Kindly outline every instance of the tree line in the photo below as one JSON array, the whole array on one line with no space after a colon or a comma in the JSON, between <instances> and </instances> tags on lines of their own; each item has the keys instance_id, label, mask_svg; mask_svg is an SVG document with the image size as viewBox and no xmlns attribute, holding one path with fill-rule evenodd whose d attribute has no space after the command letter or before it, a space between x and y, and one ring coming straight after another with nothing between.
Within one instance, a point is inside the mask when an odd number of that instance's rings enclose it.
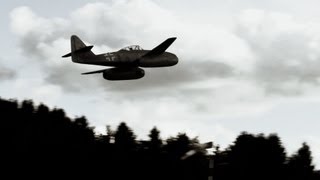
<instances>
[{"instance_id":1,"label":"tree line","mask_svg":"<svg viewBox=\"0 0 320 180\"><path fill-rule=\"evenodd\" d=\"M311 150L307 143L302 143L301 147L293 154L288 155L277 134L253 134L245 132L241 133L232 144L225 149L215 148L213 154L208 154L197 138L190 138L184 132L164 140L160 137L160 131L155 127L149 131L149 140L138 140L134 132L125 122L120 123L115 130L108 126L106 128L106 134L96 134L93 127L89 126L88 120L84 116L73 118L67 117L65 111L59 108L49 109L47 105L42 104L35 106L32 100L21 101L0 99L0 117L1 149L0 153L2 173L14 172L11 176L21 174L33 176L43 174L47 177L52 176L62 177L68 175L72 177L101 177L112 180L129 179L173 179L196 180L207 180L210 175L216 180L247 179L267 179L320 180L320 172L314 168ZM187 158L183 158L189 152L196 149L194 154ZM213 168L208 167L213 162Z\"/></svg>"}]
</instances>

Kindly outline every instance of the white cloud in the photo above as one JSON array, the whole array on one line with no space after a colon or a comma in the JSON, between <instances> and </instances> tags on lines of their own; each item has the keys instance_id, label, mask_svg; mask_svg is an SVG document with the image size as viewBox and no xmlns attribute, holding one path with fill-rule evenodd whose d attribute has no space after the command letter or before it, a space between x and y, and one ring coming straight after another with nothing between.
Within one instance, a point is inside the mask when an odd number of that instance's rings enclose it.
<instances>
[{"instance_id":1,"label":"white cloud","mask_svg":"<svg viewBox=\"0 0 320 180\"><path fill-rule=\"evenodd\" d=\"M176 85L183 83L192 83L196 80L200 80L216 78L230 78L230 75L252 79L269 93L292 94L304 93L303 84L318 85L319 73L318 68L320 53L316 50L320 45L320 37L317 32L320 28L320 25L314 22L300 22L289 14L268 12L261 10L246 10L238 19L235 33L225 27L216 27L212 24L198 24L195 28L187 22L182 22L171 12L150 1L139 0L137 1L124 1L108 3L95 3L89 4L72 12L68 19L56 18L44 18L36 14L29 7L20 7L12 11L11 15L13 31L20 37L21 47L26 54L46 64L49 73L48 80L54 79L53 83L61 83L63 88L65 84L64 79L59 79L56 74L61 72L67 65L60 63L59 58L69 47L68 39L71 33L79 34L86 40L90 40L90 44L97 44L99 52L103 47L107 47L110 51L132 43L140 42L151 48L169 36L176 35L178 39L171 49L180 57L180 62L174 71L161 71L168 73L168 77L177 77L177 78L161 80L163 73L155 71L147 72L148 77L131 86L132 90L158 85L153 81L160 80L160 86L170 83ZM74 66L75 71L80 72L87 67L81 66ZM66 76L74 76L74 71L64 71ZM111 88L122 88L122 85L116 85ZM70 86L78 86L71 83ZM223 66L225 70L220 71Z\"/></svg>"},{"instance_id":2,"label":"white cloud","mask_svg":"<svg viewBox=\"0 0 320 180\"><path fill-rule=\"evenodd\" d=\"M41 102L51 105L53 105L58 102L61 98L62 92L60 87L58 86L47 84L43 82L44 81L39 78L31 78L25 79L17 78L12 84L11 91L13 95L14 93L16 97L23 99L30 99L30 98L40 103Z\"/></svg>"},{"instance_id":3,"label":"white cloud","mask_svg":"<svg viewBox=\"0 0 320 180\"><path fill-rule=\"evenodd\" d=\"M237 25L235 31L226 27L215 27L213 23L199 24L195 27L187 21L180 21L178 16L150 1L138 0L136 1L121 1L106 3L90 3L72 12L68 18L45 18L34 13L29 7L20 7L13 10L11 14L11 28L19 37L24 54L40 62L45 73L43 79L50 85L59 86L68 92L73 92L89 94L100 91L101 96L108 98L112 95L114 104L121 98L138 99L139 107L147 100L153 101L157 99L166 101L168 97L181 106L186 106L194 112L212 113L220 117L236 117L251 114L258 114L265 111L275 103L264 93L292 95L303 93L305 88L310 88L318 83L319 74L316 67L320 63L316 58L320 55L316 50L320 43L316 30L312 28L314 23L296 21L292 16L285 14L268 12L260 10L248 10L243 12L236 21ZM85 40L91 41L87 43L97 45L98 51L102 51L102 47L112 50L131 43L140 42L151 48L168 36L175 35L179 38L171 48L180 58L180 62L176 67L147 70L146 77L138 81L115 82L106 82L100 75L80 76L79 74L93 68L86 66L73 64L67 60L61 60L61 55L69 51L69 37L73 33L79 34ZM144 100L139 100L142 96ZM178 114L183 112L174 112Z\"/></svg>"},{"instance_id":4,"label":"white cloud","mask_svg":"<svg viewBox=\"0 0 320 180\"><path fill-rule=\"evenodd\" d=\"M203 81L214 78L218 80L231 77L239 71L248 70L246 63L250 67L251 53L244 41L225 29L205 24L190 30L188 22L181 22L170 12L163 9L156 4L149 1L122 1L107 4L101 3L89 4L72 12L68 19L52 18L44 18L32 12L30 8L24 7L16 8L11 14L13 31L19 36L24 54L43 64L45 81L50 84L59 86L70 92L84 92L89 94L96 90L104 89L106 92L100 92L101 96L107 97L112 96L117 97L111 102L116 103L123 97L130 99L137 99L139 109L143 109L144 100L155 100L166 101L168 97L173 98L173 102L168 108L172 108L172 104L176 102L177 106L189 106L195 111L202 109L206 112L210 111L217 112L222 109L227 109L225 101L220 99L216 106L211 106L213 101L230 93L235 93L223 90L223 87L209 87L213 90L203 87L208 81ZM84 36L83 40L90 39L89 44L98 44L97 49L101 51L101 47L107 47L112 49L120 44L127 45L133 41L146 43L150 49L162 41L173 33L179 37L171 49L176 50L181 60L178 66L170 68L166 68L147 70L146 77L137 81L115 82L108 82L102 79L101 75L91 76L79 76L80 72L84 72L91 67L74 64L60 59L61 55L68 52L69 48L68 36L71 31ZM20 16L24 16L26 21L30 21L25 29L20 26ZM202 95L197 95L191 91L200 92L206 92L211 98L210 102ZM231 105L238 101L236 97L227 101ZM173 112L175 117L183 111ZM197 81L203 82L198 85L192 85ZM189 103L184 99L190 99ZM143 97L143 101L138 100ZM125 109L129 111L130 107Z\"/></svg>"},{"instance_id":5,"label":"white cloud","mask_svg":"<svg viewBox=\"0 0 320 180\"><path fill-rule=\"evenodd\" d=\"M280 13L267 12L262 10L246 10L240 18L237 28L237 33L247 42L254 53L256 58L256 64L252 76L258 83L265 87L267 91L273 93L291 94L304 93L304 86L309 85L317 86L320 74L317 68L320 64L320 60L319 58L320 52L315 47L317 47L319 43L319 36L318 32L320 23L310 22L302 22L296 19L291 15Z\"/></svg>"}]
</instances>

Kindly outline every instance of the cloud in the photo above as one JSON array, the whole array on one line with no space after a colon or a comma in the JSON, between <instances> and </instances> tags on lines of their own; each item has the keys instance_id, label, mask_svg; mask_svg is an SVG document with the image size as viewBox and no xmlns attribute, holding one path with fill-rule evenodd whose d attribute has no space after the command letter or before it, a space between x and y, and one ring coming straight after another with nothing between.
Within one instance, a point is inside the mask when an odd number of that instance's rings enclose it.
<instances>
[{"instance_id":1,"label":"cloud","mask_svg":"<svg viewBox=\"0 0 320 180\"><path fill-rule=\"evenodd\" d=\"M2 62L0 65L0 80L10 80L16 78L17 74L14 70L3 65L2 66Z\"/></svg>"},{"instance_id":2,"label":"cloud","mask_svg":"<svg viewBox=\"0 0 320 180\"><path fill-rule=\"evenodd\" d=\"M320 29L320 24L312 22L300 22L292 16L287 14L262 11L263 10L246 10L239 19L236 31L238 35L246 41L255 55L256 59L255 67L251 75L258 85L262 85L268 93L293 94L300 94L304 92L306 85L318 86L319 82L320 72L317 67L320 65L320 53L319 49L320 41L320 37L318 33Z\"/></svg>"},{"instance_id":3,"label":"cloud","mask_svg":"<svg viewBox=\"0 0 320 180\"><path fill-rule=\"evenodd\" d=\"M99 81L101 85L111 84L108 86L103 87L108 91L121 92L134 92L138 91L147 92L145 91L154 92L166 89L172 90L176 90L178 88L191 82L201 81L207 79L214 77L217 78L225 78L233 76L233 68L225 64L217 62L207 61L201 62L195 62L191 64L187 64L183 62L180 63L179 66L167 68L151 69L145 69L146 72L145 77L136 81L107 82L104 80ZM94 78L102 78L99 75Z\"/></svg>"},{"instance_id":4,"label":"cloud","mask_svg":"<svg viewBox=\"0 0 320 180\"><path fill-rule=\"evenodd\" d=\"M178 40L170 47L170 51L177 52L181 62L175 67L171 69L164 68L148 70L145 78L136 82L129 82L125 84L120 82L113 83L113 86L109 86L105 87L106 82L101 77L90 78L91 83L100 85L110 91L118 91L133 90L142 91L164 87L176 87L186 83L203 80L210 78L228 78L234 75L239 67L235 70L235 66L232 62L237 63L240 67L245 67L241 61L248 58L246 46L241 40L226 30L216 28L212 26L197 27L198 34L213 33L212 37L200 36L194 36L194 30L187 28L191 25L187 23L181 23L175 15L150 1L139 0L137 1L126 1L107 3L96 3L88 4L72 12L69 17L65 19L59 18L45 18L40 16L35 13L28 7L21 7L14 9L11 13L11 24L12 30L19 36L21 48L26 55L43 63L47 74L46 80L56 85L60 85L68 91L76 91L80 89L84 89L87 85L79 82L85 77L79 75L79 73L93 68L73 65L72 67L62 63L57 63L62 54L69 50L69 36L74 33L79 35L85 41L91 41L86 43L96 45L93 51L106 47L108 51L115 51L126 45L139 43L145 45L147 49L151 49L160 43L169 36L178 36ZM232 50L231 52L225 50L228 45Z\"/></svg>"},{"instance_id":5,"label":"cloud","mask_svg":"<svg viewBox=\"0 0 320 180\"><path fill-rule=\"evenodd\" d=\"M153 2L143 0L102 3L90 3L78 9L72 11L67 18L46 18L33 12L29 7L18 7L11 12L11 29L18 37L23 54L42 66L44 83L60 87L67 93L74 93L90 95L97 93L102 97L116 103L125 97L128 101L138 102L139 106L144 107L146 100L154 100L171 98L179 102L180 107L185 102L194 112L225 114L233 110L232 116L248 113L254 114L269 108L271 100L267 95L293 96L303 94L306 90L317 86L320 73L317 70L320 55L317 50L320 45L320 37L317 33L320 25L312 22L300 22L290 15L259 10L245 10L236 18L234 27L217 27L210 23L193 25L187 21L181 21L177 15ZM145 69L146 73L145 77L139 80L114 82L104 80L101 74L82 76L82 72L101 69L105 67L83 65L73 63L68 59L62 59L61 55L68 53L70 49L70 34L77 34L88 44L95 45L93 52L98 53L117 50L124 46L132 44L140 44L146 49L151 49L170 36L177 36L178 40L168 49L178 55L180 62L175 66L168 68Z\"/></svg>"},{"instance_id":6,"label":"cloud","mask_svg":"<svg viewBox=\"0 0 320 180\"><path fill-rule=\"evenodd\" d=\"M69 38L71 34L77 34L89 44L97 45L93 51L115 51L126 45L140 43L150 49L171 35L178 36L177 41L169 48L179 56L180 60L178 66L168 69L164 68L146 70L146 77L138 81L112 83L112 86L105 86L106 82L98 75L90 79L91 86L98 86L110 91L145 91L165 87L179 87L185 84L210 79L221 79L242 77L254 82L259 87L263 88L267 94L294 95L303 93L305 88L319 85L320 72L317 68L320 64L319 56L320 38L318 34L320 24L312 22L300 22L292 16L286 14L270 12L259 10L246 10L236 20L235 29L227 29L207 24L200 24L194 27L186 22L180 22L178 16L150 1L139 0L104 3L91 3L71 12L68 18L45 18L38 15L27 7L20 7L13 10L11 14L11 27L19 38L22 51L27 55L45 64L47 75L46 80L52 84L59 85L67 91L78 91L85 88L86 84L80 82L84 77L78 75L82 72L95 69L82 66L69 65L58 60L65 53L69 50Z\"/></svg>"},{"instance_id":7,"label":"cloud","mask_svg":"<svg viewBox=\"0 0 320 180\"><path fill-rule=\"evenodd\" d=\"M67 18L45 18L35 13L28 7L18 7L11 12L11 28L18 37L23 54L42 66L44 83L61 87L63 91L70 94L74 93L90 95L97 93L102 97L116 103L125 97L129 101L138 102L139 106L146 107L144 101L171 98L179 102L180 107L184 103L196 112L207 113L215 113L219 116L225 114L236 116L247 113L254 114L269 108L271 100L267 95L289 96L302 94L306 90L317 86L320 73L317 70L320 55L317 51L320 41L316 28L320 26L310 22L300 22L289 15L258 10L246 10L235 20L235 27L217 27L210 23L194 26L187 21L180 21L179 16L151 1L138 0L103 3L90 3L78 9L72 11ZM178 40L168 49L178 55L180 62L175 66L168 68L145 69L146 73L145 77L139 80L114 82L104 80L101 74L84 76L80 73L105 68L98 66L91 66L72 63L69 59L62 59L61 55L68 53L70 49L70 34L77 34L88 44L96 45L93 49L96 54L108 51L115 51L126 45L135 44L140 44L146 49L151 49L170 36L177 36ZM232 109L234 113L228 113Z\"/></svg>"}]
</instances>

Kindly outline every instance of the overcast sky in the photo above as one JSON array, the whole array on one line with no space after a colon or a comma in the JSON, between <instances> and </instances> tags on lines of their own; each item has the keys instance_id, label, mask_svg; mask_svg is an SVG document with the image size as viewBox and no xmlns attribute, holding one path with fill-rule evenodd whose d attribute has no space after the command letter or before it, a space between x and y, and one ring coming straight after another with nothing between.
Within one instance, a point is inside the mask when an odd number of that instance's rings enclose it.
<instances>
[{"instance_id":1,"label":"overcast sky","mask_svg":"<svg viewBox=\"0 0 320 180\"><path fill-rule=\"evenodd\" d=\"M1 3L0 20L1 26L0 87L0 96L4 98L33 99L37 104L42 102L52 107L64 108L70 117L85 115L98 132L104 132L107 124L114 128L123 121L133 128L139 139L145 139L153 126L160 128L163 139L175 135L179 132L185 132L191 137L198 136L201 141L209 140L224 147L232 143L240 132L245 131L252 133L278 133L289 154L297 150L304 141L311 146L316 166L320 168L320 70L320 12L318 8L320 4L318 0L299 1L295 0L206 0L189 2L173 0L130 0L98 1L81 0L67 1L14 0ZM138 44L145 49L151 49L169 37L178 37L168 50L176 54L180 61L176 66L167 68L146 69L146 76L140 80L113 82L104 80L101 74L82 76L81 72L103 69L102 67L77 64L60 57L70 51L70 36L74 33L89 45L94 45L93 52L98 53L118 50L127 45Z\"/></svg>"}]
</instances>

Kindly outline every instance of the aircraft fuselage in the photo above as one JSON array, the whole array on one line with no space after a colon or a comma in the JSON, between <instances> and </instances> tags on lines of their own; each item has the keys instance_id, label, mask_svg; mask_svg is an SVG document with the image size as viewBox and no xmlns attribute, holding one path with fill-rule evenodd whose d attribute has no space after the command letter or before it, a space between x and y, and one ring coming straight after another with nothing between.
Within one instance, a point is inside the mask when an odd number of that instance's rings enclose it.
<instances>
[{"instance_id":1,"label":"aircraft fuselage","mask_svg":"<svg viewBox=\"0 0 320 180\"><path fill-rule=\"evenodd\" d=\"M169 52L165 52L160 55L153 57L142 57L150 50L133 50L129 51L121 50L115 52L105 53L93 56L87 57L83 56L80 58L84 61L76 61L76 63L86 64L99 65L105 66L124 67L132 67L136 66L143 67L164 67L176 65L178 63L178 59L177 56ZM88 60L85 59L88 58Z\"/></svg>"}]
</instances>

